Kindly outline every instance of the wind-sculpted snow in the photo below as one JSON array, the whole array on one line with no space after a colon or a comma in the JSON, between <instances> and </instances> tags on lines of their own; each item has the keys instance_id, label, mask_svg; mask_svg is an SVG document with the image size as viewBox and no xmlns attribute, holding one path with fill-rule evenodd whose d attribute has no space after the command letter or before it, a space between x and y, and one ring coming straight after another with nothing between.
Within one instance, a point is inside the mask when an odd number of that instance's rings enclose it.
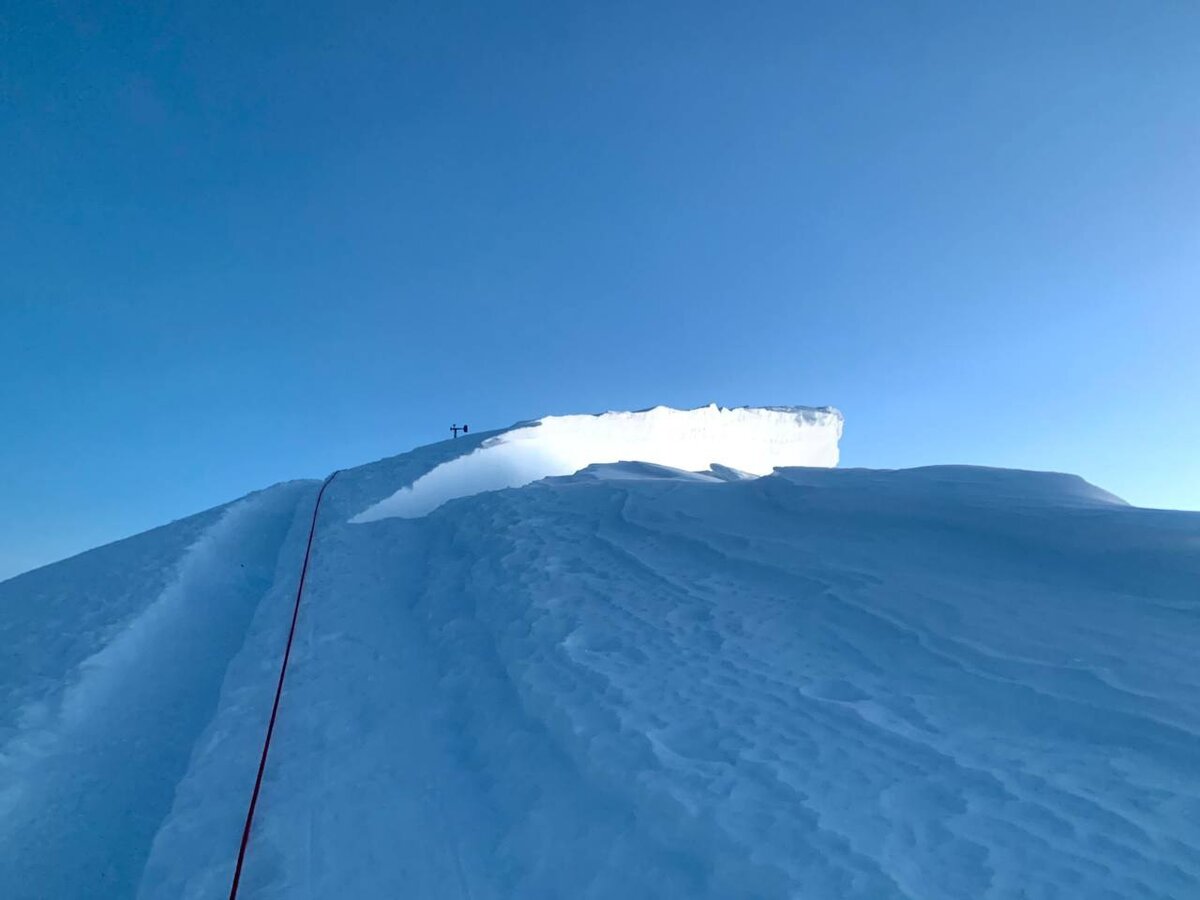
<instances>
[{"instance_id":1,"label":"wind-sculpted snow","mask_svg":"<svg viewBox=\"0 0 1200 900\"><path fill-rule=\"evenodd\" d=\"M449 460L386 499L361 512L353 521L364 522L395 516L410 518L422 516L449 500L508 487L519 487L544 477L569 475L591 464L636 461L687 470L703 470L715 463L756 475L766 475L778 466L836 466L843 419L837 410L794 407L720 409L715 405L691 410L658 407L645 411L549 417L511 429L486 441L471 453Z\"/></svg>"},{"instance_id":2,"label":"wind-sculpted snow","mask_svg":"<svg viewBox=\"0 0 1200 900\"><path fill-rule=\"evenodd\" d=\"M655 466L621 464L463 500L422 519L340 524L364 491L351 471L334 483L329 525L318 540L299 644L247 876L248 896L593 897L820 897L824 898L1183 897L1200 892L1200 736L1196 584L1200 582L1200 515L1135 510L1069 476L952 467L892 472L791 469L767 478L725 481ZM171 890L143 891L143 897L173 897L212 874L180 845L165 843L151 866L172 872ZM184 781L176 814L203 821L211 775L201 768Z\"/></svg>"},{"instance_id":3,"label":"wind-sculpted snow","mask_svg":"<svg viewBox=\"0 0 1200 900\"><path fill-rule=\"evenodd\" d=\"M6 622L15 616L25 629L4 628L9 664L29 666L24 679L14 678L16 708L7 707L0 756L0 896L7 898L130 897L135 892L153 837L167 812L198 735L215 709L226 663L240 645L258 600L278 578L290 576L293 560L279 573L274 562L302 498L312 498L311 485L295 482L254 495L209 515L36 572L0 586ZM98 591L96 582L122 585L115 575L136 559L142 545L158 543L159 556L142 558L155 575L146 592ZM87 631L92 652L81 660L75 650L84 620L107 617L101 631ZM190 546L180 547L173 530L194 537ZM134 570L125 586L136 588L142 573ZM74 608L63 601L74 595Z\"/></svg>"},{"instance_id":4,"label":"wind-sculpted snow","mask_svg":"<svg viewBox=\"0 0 1200 900\"><path fill-rule=\"evenodd\" d=\"M1136 509L1072 476L963 467L886 471L786 468L766 477L745 477L745 459L689 465L635 462L582 466L577 474L462 498L425 516L350 524L352 516L495 437L475 435L342 473L326 493L279 720L239 897L499 898L1179 898L1200 896L1200 514ZM0 896L203 898L226 895L279 660L315 485L306 484L167 529L149 546L115 547L26 577L0 586L5 645L25 648L4 689L25 712L6 709L0 825ZM72 590L87 598L85 637L54 641ZM85 574L107 586L88 595L68 586ZM222 563L231 557L254 569L244 580ZM120 584L147 597L118 603ZM47 623L18 603L46 604Z\"/></svg>"}]
</instances>

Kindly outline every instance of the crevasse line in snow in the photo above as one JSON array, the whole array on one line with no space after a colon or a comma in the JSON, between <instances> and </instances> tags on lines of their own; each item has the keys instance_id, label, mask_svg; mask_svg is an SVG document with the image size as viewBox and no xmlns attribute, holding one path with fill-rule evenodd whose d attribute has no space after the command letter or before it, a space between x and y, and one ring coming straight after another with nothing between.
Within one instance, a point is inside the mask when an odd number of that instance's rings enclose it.
<instances>
[{"instance_id":1,"label":"crevasse line in snow","mask_svg":"<svg viewBox=\"0 0 1200 900\"><path fill-rule=\"evenodd\" d=\"M489 491L522 486L546 477L568 475L593 464L638 461L692 471L705 470L714 464L763 476L782 466L836 467L843 422L841 413L831 408L787 407L749 407L725 408L714 405L686 411L662 406L642 411L548 417L517 426L488 440L475 451L445 463L350 519L357 524L392 517L414 518L426 515L449 500Z\"/></svg>"}]
</instances>

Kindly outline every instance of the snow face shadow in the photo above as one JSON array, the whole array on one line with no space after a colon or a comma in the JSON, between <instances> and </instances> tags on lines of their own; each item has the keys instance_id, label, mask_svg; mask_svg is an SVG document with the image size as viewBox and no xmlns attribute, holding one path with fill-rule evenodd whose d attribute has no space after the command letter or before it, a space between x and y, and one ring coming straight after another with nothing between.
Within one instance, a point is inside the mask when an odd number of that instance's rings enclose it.
<instances>
[{"instance_id":1,"label":"snow face shadow","mask_svg":"<svg viewBox=\"0 0 1200 900\"><path fill-rule=\"evenodd\" d=\"M278 552L295 516L298 501L311 493L310 485L293 482L235 503L191 546L179 564L174 578L151 604L78 668L58 703L42 702L27 710L21 726L2 747L0 763L0 882L17 888L16 896L59 897L132 896L157 828L170 807L174 789L187 766L195 740L213 714L227 662L236 653L258 602L274 580Z\"/></svg>"}]
</instances>

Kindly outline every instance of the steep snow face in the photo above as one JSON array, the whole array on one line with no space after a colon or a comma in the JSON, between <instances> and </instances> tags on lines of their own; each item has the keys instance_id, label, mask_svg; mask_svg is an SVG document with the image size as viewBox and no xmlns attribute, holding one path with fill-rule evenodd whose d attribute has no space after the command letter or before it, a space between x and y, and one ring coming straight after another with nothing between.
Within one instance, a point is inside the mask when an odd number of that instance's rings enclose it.
<instances>
[{"instance_id":1,"label":"steep snow face","mask_svg":"<svg viewBox=\"0 0 1200 900\"><path fill-rule=\"evenodd\" d=\"M0 644L5 648L0 700L0 897L133 897L154 837L168 811L196 743L216 709L228 662L235 656L264 597L286 591L303 548L300 531L288 538L295 519L310 511L315 485L298 481L252 495L223 508L0 584ZM264 721L261 697L249 700L255 720L243 758L251 758ZM232 791L244 798L247 777L243 774Z\"/></svg>"},{"instance_id":2,"label":"steep snow face","mask_svg":"<svg viewBox=\"0 0 1200 900\"><path fill-rule=\"evenodd\" d=\"M894 471L782 468L764 477L749 454L675 453L672 461L590 461L575 473L463 498L417 518L350 519L405 487L535 426L447 441L339 474L322 503L284 694L238 896L247 900L311 897L636 897L957 900L968 897L1200 897L1200 604L1200 514L1136 509L1073 476L956 466ZM227 896L289 624L317 483L281 485L228 506L0 584L0 898L187 900Z\"/></svg>"},{"instance_id":3,"label":"steep snow face","mask_svg":"<svg viewBox=\"0 0 1200 900\"><path fill-rule=\"evenodd\" d=\"M1134 509L1070 476L961 467L895 471L784 469L772 476L727 481L660 465L616 464L460 500L424 517L351 525L341 516L361 498L358 472L338 476L316 546L288 687L244 882L254 900L300 896L817 898L873 900L959 900L977 897L1200 897L1200 684L1196 586L1200 581L1200 516ZM198 754L162 829L142 884L142 900L188 896L192 885L217 883L202 848L230 795L213 778L230 751L214 740Z\"/></svg>"},{"instance_id":4,"label":"steep snow face","mask_svg":"<svg viewBox=\"0 0 1200 900\"><path fill-rule=\"evenodd\" d=\"M412 518L426 515L449 500L493 490L522 486L544 477L569 475L589 465L631 461L661 465L688 471L704 470L714 465L762 476L781 466L835 467L843 418L836 409L796 407L722 408L715 405L689 410L658 407L645 411L547 417L509 430L484 442L473 452L447 462L352 519L358 523L393 517Z\"/></svg>"}]
</instances>

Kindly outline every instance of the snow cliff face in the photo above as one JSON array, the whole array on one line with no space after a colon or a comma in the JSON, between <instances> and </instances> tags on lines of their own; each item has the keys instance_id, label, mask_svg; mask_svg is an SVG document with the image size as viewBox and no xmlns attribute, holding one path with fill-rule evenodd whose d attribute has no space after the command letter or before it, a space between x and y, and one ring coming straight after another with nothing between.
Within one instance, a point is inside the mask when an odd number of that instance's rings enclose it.
<instances>
[{"instance_id":1,"label":"snow cliff face","mask_svg":"<svg viewBox=\"0 0 1200 900\"><path fill-rule=\"evenodd\" d=\"M470 453L447 462L356 516L354 522L365 522L393 516L409 518L423 516L449 500L493 490L522 486L544 477L569 475L591 464L637 461L697 471L719 464L756 475L769 474L776 466L836 466L843 419L837 410L796 407L754 408L721 408L715 405L691 410L657 407L646 411L547 417L491 437Z\"/></svg>"},{"instance_id":2,"label":"snow cliff face","mask_svg":"<svg viewBox=\"0 0 1200 900\"><path fill-rule=\"evenodd\" d=\"M460 499L420 516L350 521L457 460L522 441L484 434L448 441L340 474L327 491L240 897L760 897L764 898L1177 897L1200 895L1200 638L1200 514L1139 510L1072 476L954 466L895 471L783 468L762 478L748 455L605 461L509 490L449 491ZM297 482L0 584L0 897L203 898L226 895L272 696L317 483Z\"/></svg>"}]
</instances>

